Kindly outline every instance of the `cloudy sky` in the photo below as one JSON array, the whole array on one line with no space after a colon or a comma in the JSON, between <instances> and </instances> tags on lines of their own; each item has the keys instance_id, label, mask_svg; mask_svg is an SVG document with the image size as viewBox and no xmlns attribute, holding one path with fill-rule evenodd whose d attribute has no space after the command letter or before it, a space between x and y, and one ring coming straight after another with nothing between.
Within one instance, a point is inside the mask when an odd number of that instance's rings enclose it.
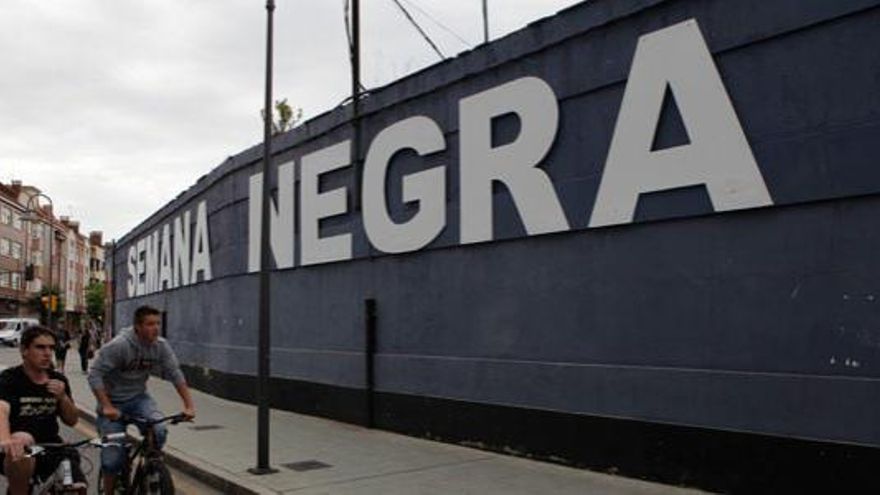
<instances>
[{"instance_id":1,"label":"cloudy sky","mask_svg":"<svg viewBox=\"0 0 880 495\"><path fill-rule=\"evenodd\" d=\"M259 111L263 103L265 27L265 0L1 0L0 5L0 183L17 179L37 186L52 198L57 213L79 219L85 231L103 230L107 239L119 238L229 156L263 140ZM339 105L351 90L343 13L345 0L276 0L274 95L302 108L307 119ZM376 88L440 60L391 0L362 0L362 77L365 86ZM400 0L447 57L471 48L483 40L481 0ZM580 0L488 0L492 40L576 3Z\"/></svg>"}]
</instances>

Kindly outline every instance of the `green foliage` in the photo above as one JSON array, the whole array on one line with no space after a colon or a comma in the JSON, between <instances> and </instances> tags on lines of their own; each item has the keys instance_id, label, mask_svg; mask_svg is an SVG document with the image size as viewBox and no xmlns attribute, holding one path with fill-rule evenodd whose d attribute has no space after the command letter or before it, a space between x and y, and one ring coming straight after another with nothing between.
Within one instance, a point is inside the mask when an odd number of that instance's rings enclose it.
<instances>
[{"instance_id":1,"label":"green foliage","mask_svg":"<svg viewBox=\"0 0 880 495\"><path fill-rule=\"evenodd\" d=\"M105 292L106 288L104 282L91 282L86 288L85 292L86 306L86 311L91 318L103 324L104 313L105 315Z\"/></svg>"},{"instance_id":2,"label":"green foliage","mask_svg":"<svg viewBox=\"0 0 880 495\"><path fill-rule=\"evenodd\" d=\"M279 134L295 128L301 121L303 116L303 112L301 108L293 109L288 102L286 98L275 101L272 124L272 134ZM265 110L261 110L261 118L265 120Z\"/></svg>"}]
</instances>

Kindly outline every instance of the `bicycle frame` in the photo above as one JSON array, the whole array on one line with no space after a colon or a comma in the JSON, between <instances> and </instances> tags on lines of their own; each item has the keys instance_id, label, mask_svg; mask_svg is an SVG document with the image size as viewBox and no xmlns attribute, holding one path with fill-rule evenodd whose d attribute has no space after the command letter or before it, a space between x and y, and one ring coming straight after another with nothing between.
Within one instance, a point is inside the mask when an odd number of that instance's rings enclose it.
<instances>
[{"instance_id":1,"label":"bicycle frame","mask_svg":"<svg viewBox=\"0 0 880 495\"><path fill-rule=\"evenodd\" d=\"M132 473L131 467L134 467L134 476L131 480L130 487L137 487L141 482L145 472L145 466L152 460L161 459L161 450L157 446L155 430L150 426L146 431L144 438L131 452L129 456L127 456L128 474Z\"/></svg>"},{"instance_id":2,"label":"bicycle frame","mask_svg":"<svg viewBox=\"0 0 880 495\"><path fill-rule=\"evenodd\" d=\"M125 465L121 474L121 480L117 478L117 483L121 481L124 494L137 493L145 481L144 478L147 474L149 466L154 463L161 465L160 469L167 470L162 459L162 451L158 444L154 426L166 422L173 424L186 420L182 413L154 420L125 417L121 419L127 423L134 424L144 431L143 440L127 452Z\"/></svg>"},{"instance_id":3,"label":"bicycle frame","mask_svg":"<svg viewBox=\"0 0 880 495\"><path fill-rule=\"evenodd\" d=\"M30 489L30 493L35 495L74 493L81 493L86 487L80 489L74 485L74 480L72 476L72 463L75 456L75 448L70 448L53 454L45 454L60 457L59 463L54 472L45 479L40 479L35 476L31 478Z\"/></svg>"},{"instance_id":4,"label":"bicycle frame","mask_svg":"<svg viewBox=\"0 0 880 495\"><path fill-rule=\"evenodd\" d=\"M39 479L36 475L32 477L30 484L30 493L39 495L51 493L59 494L66 493L79 493L85 490L88 486L76 486L72 476L72 461L79 458L77 449L88 446L98 448L119 445L117 441L125 438L125 434L111 434L104 437L97 437L76 442L55 444L37 444L28 449L27 457L52 456L59 458L59 463L55 471L45 479Z\"/></svg>"}]
</instances>

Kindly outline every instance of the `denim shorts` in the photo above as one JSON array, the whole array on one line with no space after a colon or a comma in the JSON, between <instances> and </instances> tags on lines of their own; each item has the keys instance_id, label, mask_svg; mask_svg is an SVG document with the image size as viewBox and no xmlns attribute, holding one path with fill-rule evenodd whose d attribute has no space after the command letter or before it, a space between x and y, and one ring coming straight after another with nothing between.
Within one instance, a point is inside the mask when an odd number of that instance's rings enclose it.
<instances>
[{"instance_id":1,"label":"denim shorts","mask_svg":"<svg viewBox=\"0 0 880 495\"><path fill-rule=\"evenodd\" d=\"M142 418L159 419L164 416L158 409L156 402L148 394L144 393L122 402L112 404L125 416ZM125 459L125 448L117 446L112 446L101 449L101 462L103 472L107 474L118 474L122 469ZM97 419L97 425L100 435L104 435L126 431L127 424L120 421L112 421L103 416L99 405ZM163 425L155 425L154 429L159 448L164 445L167 435L167 428ZM142 436L145 431L141 431Z\"/></svg>"}]
</instances>

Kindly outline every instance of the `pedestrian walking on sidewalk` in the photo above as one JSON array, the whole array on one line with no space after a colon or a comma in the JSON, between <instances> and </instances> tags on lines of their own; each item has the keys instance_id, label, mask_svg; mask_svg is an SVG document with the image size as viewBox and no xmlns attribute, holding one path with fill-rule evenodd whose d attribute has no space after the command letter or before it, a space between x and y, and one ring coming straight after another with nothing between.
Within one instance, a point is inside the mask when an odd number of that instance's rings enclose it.
<instances>
[{"instance_id":1,"label":"pedestrian walking on sidewalk","mask_svg":"<svg viewBox=\"0 0 880 495\"><path fill-rule=\"evenodd\" d=\"M93 346L92 348L93 338L91 327L83 328L79 341L78 351L80 356L81 370L85 374L88 369L88 361L93 355Z\"/></svg>"},{"instance_id":2,"label":"pedestrian walking on sidewalk","mask_svg":"<svg viewBox=\"0 0 880 495\"><path fill-rule=\"evenodd\" d=\"M70 344L69 342L70 336L68 332L63 326L55 330L55 362L56 360L55 368L59 373L64 374L66 357Z\"/></svg>"},{"instance_id":3,"label":"pedestrian walking on sidewalk","mask_svg":"<svg viewBox=\"0 0 880 495\"><path fill-rule=\"evenodd\" d=\"M134 313L134 328L125 329L108 343L104 345L89 369L88 382L97 400L97 425L101 435L124 432L127 424L119 419L123 416L157 419L163 417L152 397L147 392L146 383L152 371L173 383L182 401L184 416L188 419L195 418L195 410L189 389L174 352L166 340L160 337L161 313L153 307L141 306ZM118 447L102 448L101 462L104 475L103 484L105 493L113 493L116 478L126 460L124 450ZM154 430L160 449L165 442L167 431L163 426L156 426Z\"/></svg>"}]
</instances>

